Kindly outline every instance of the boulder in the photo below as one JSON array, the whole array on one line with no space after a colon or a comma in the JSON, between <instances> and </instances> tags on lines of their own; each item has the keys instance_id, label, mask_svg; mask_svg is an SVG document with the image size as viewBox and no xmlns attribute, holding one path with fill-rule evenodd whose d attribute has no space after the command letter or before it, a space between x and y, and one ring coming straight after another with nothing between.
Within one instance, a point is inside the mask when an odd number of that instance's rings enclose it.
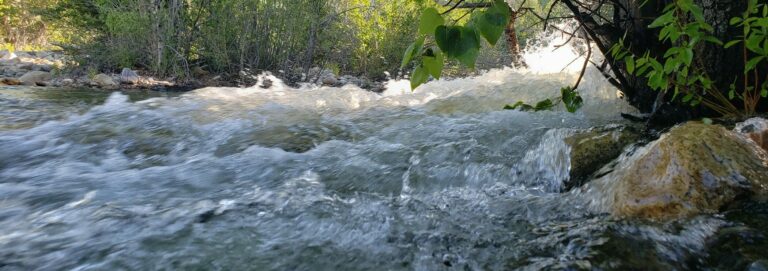
<instances>
[{"instance_id":1,"label":"boulder","mask_svg":"<svg viewBox=\"0 0 768 271\"><path fill-rule=\"evenodd\" d=\"M133 85L138 83L140 78L138 74L134 71L128 68L123 68L123 69L120 75L120 83Z\"/></svg>"},{"instance_id":2,"label":"boulder","mask_svg":"<svg viewBox=\"0 0 768 271\"><path fill-rule=\"evenodd\" d=\"M621 155L626 146L636 142L640 139L640 134L638 130L631 127L623 126L606 126L578 132L564 139L565 143L570 147L570 162L569 179L565 181L564 188L566 191L582 185L586 181L590 179L591 175L607 164Z\"/></svg>"},{"instance_id":3,"label":"boulder","mask_svg":"<svg viewBox=\"0 0 768 271\"><path fill-rule=\"evenodd\" d=\"M91 80L92 84L103 88L115 88L119 86L119 84L110 76L102 73L97 75Z\"/></svg>"},{"instance_id":4,"label":"boulder","mask_svg":"<svg viewBox=\"0 0 768 271\"><path fill-rule=\"evenodd\" d=\"M69 86L74 84L74 80L69 78L68 78L61 80L61 85L65 86Z\"/></svg>"},{"instance_id":5,"label":"boulder","mask_svg":"<svg viewBox=\"0 0 768 271\"><path fill-rule=\"evenodd\" d=\"M50 73L42 71L31 71L26 73L22 76L19 79L20 82L25 85L36 85L43 84L43 83L52 79L52 77Z\"/></svg>"},{"instance_id":6,"label":"boulder","mask_svg":"<svg viewBox=\"0 0 768 271\"><path fill-rule=\"evenodd\" d=\"M768 193L768 154L747 139L721 126L690 122L673 128L657 140L635 151L632 155L624 157L615 171L589 184L587 191L599 193L593 202L600 209L619 217L640 218L655 220L679 219L703 213L715 213L726 208L741 199L757 199L762 201Z\"/></svg>"},{"instance_id":7,"label":"boulder","mask_svg":"<svg viewBox=\"0 0 768 271\"><path fill-rule=\"evenodd\" d=\"M338 81L334 75L327 75L321 78L322 85L323 84L324 85L332 86L337 84L338 82Z\"/></svg>"}]
</instances>

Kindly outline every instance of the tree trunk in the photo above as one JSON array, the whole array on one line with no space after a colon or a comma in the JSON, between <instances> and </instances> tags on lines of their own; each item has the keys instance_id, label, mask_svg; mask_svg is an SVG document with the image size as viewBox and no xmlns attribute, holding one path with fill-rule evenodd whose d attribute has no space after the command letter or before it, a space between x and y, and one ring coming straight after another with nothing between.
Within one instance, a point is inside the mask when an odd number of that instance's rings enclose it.
<instances>
[{"instance_id":1,"label":"tree trunk","mask_svg":"<svg viewBox=\"0 0 768 271\"><path fill-rule=\"evenodd\" d=\"M527 67L527 65L522 57L522 56L516 31L515 24L517 16L516 12L512 11L510 19L505 30L505 33L507 37L507 43L509 52L512 60L512 64L516 67Z\"/></svg>"},{"instance_id":2,"label":"tree trunk","mask_svg":"<svg viewBox=\"0 0 768 271\"><path fill-rule=\"evenodd\" d=\"M644 113L655 113L653 121L663 124L669 124L714 113L701 107L692 107L674 102L669 102L672 97L672 91L662 95L648 87L646 79L626 73L623 60L613 58L608 50L626 35L625 43L635 55L641 55L649 51L652 56L662 57L669 46L658 40L658 29L651 29L647 27L656 18L661 15L663 9L672 0L646 1L624 0L613 0L613 16L610 22L595 13L585 9L583 4L575 0L561 0L584 28L611 65L611 69L629 103ZM740 46L735 46L728 49L708 43L696 49L694 59L700 60L716 84L718 89L725 92L733 81L742 82L744 62ZM705 19L715 30L713 35L724 42L735 40L742 31L729 25L730 18L741 15L746 9L746 0L693 0L703 9ZM743 89L743 83L736 87Z\"/></svg>"}]
</instances>

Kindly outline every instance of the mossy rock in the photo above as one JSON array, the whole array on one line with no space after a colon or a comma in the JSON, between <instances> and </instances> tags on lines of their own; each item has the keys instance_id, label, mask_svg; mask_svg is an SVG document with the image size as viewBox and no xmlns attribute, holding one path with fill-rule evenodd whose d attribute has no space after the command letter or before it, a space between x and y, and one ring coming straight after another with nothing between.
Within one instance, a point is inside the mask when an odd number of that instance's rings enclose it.
<instances>
[{"instance_id":1,"label":"mossy rock","mask_svg":"<svg viewBox=\"0 0 768 271\"><path fill-rule=\"evenodd\" d=\"M621 155L621 154L628 145L638 142L641 136L638 130L631 127L623 126L608 126L587 130L582 132L578 132L564 139L565 143L570 146L570 162L569 179L565 181L564 188L566 191L579 186L589 180L596 171Z\"/></svg>"},{"instance_id":2,"label":"mossy rock","mask_svg":"<svg viewBox=\"0 0 768 271\"><path fill-rule=\"evenodd\" d=\"M673 128L659 139L640 150L623 162L617 170L595 182L598 189L604 198L598 200L615 216L663 220L683 218L703 213L716 213L741 199L765 199L768 188L768 168L765 151L749 140L721 126L690 122Z\"/></svg>"}]
</instances>

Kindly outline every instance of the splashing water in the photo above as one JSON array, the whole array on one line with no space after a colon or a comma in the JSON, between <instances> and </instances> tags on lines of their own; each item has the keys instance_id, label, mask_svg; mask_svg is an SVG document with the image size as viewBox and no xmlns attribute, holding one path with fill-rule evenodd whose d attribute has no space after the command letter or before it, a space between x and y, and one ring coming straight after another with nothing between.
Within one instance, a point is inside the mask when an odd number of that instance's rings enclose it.
<instances>
[{"instance_id":1,"label":"splashing water","mask_svg":"<svg viewBox=\"0 0 768 271\"><path fill-rule=\"evenodd\" d=\"M573 84L578 71L550 66L523 71L508 69L491 70L477 77L431 82L411 92L405 81L391 81L382 95L351 87L288 87L274 77L272 88L204 88L176 97L158 97L142 100L115 93L92 102L65 90L23 89L0 89L0 210L0 270L214 269L219 270L444 270L608 268L690 269L686 259L703 255L705 240L732 223L718 217L704 217L666 227L621 221L588 210L589 200L580 193L553 193L567 175L569 150L561 140L574 130L621 122L617 113L631 111L595 69L588 70L580 90L585 99L584 109L573 115L561 109L534 113L500 110L505 104L555 97L562 86ZM65 99L84 100L84 103L57 102ZM564 65L571 59L556 57Z\"/></svg>"}]
</instances>

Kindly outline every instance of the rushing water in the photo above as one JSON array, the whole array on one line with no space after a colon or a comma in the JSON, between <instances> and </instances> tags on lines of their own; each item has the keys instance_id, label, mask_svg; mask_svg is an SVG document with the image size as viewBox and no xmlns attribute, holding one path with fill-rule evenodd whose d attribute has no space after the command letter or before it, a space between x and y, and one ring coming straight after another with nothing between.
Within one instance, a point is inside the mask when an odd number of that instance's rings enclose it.
<instances>
[{"instance_id":1,"label":"rushing water","mask_svg":"<svg viewBox=\"0 0 768 271\"><path fill-rule=\"evenodd\" d=\"M697 269L766 268L765 239L768 217L765 206L751 206L758 212L711 215L665 224L618 220L588 209L590 198L577 190L570 193L555 193L568 172L568 150L561 139L572 130L622 122L618 113L632 111L596 71L589 71L580 89L587 103L577 115L558 110L534 113L500 110L504 104L553 97L576 78L574 72L522 72L496 69L477 77L433 82L411 92L404 81L392 81L382 95L349 86L340 88L307 86L291 89L278 81L269 88L206 88L179 95L20 88L0 88L0 270L402 270Z\"/></svg>"}]
</instances>

